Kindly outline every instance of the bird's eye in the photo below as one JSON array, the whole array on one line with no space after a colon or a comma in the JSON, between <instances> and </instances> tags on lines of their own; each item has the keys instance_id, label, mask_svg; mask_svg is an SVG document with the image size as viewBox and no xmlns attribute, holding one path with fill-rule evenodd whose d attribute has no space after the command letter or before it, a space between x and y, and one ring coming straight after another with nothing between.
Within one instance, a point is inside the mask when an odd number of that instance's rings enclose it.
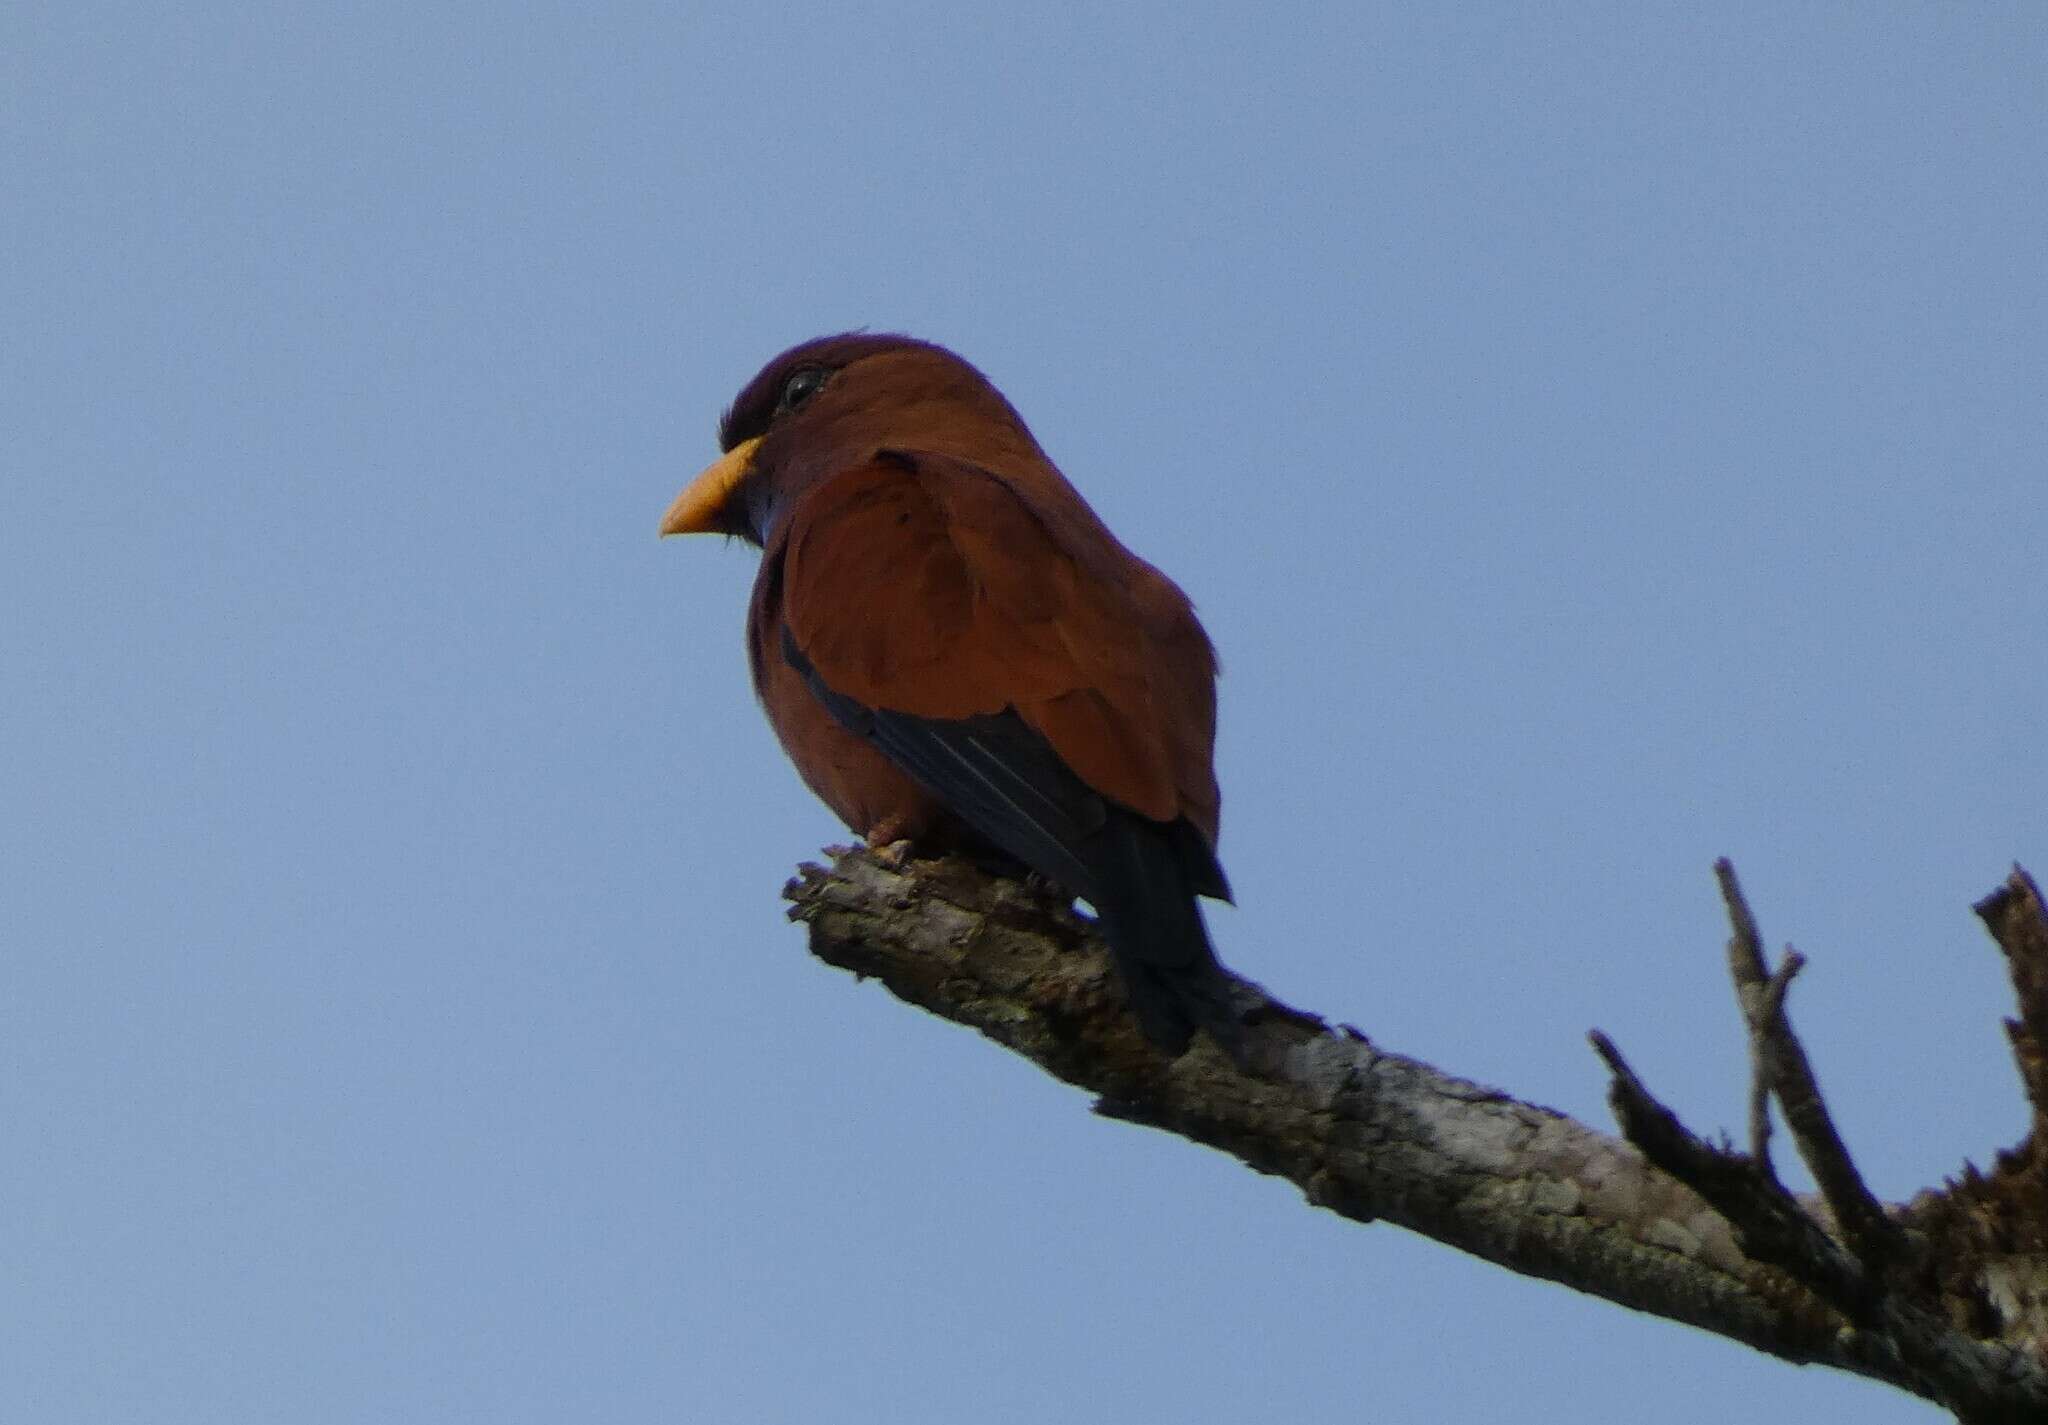
<instances>
[{"instance_id":1,"label":"bird's eye","mask_svg":"<svg viewBox=\"0 0 2048 1425\"><path fill-rule=\"evenodd\" d=\"M802 406L822 388L827 378L827 372L818 368L804 368L794 372L787 380L780 395L779 408L782 412L792 411Z\"/></svg>"}]
</instances>

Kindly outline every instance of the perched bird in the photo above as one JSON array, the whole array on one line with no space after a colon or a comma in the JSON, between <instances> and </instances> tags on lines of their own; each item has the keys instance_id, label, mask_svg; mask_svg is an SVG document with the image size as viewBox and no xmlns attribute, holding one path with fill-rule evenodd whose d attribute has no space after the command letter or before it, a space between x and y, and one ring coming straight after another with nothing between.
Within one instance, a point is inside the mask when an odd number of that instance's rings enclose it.
<instances>
[{"instance_id":1,"label":"perched bird","mask_svg":"<svg viewBox=\"0 0 2048 1425\"><path fill-rule=\"evenodd\" d=\"M1146 1035L1178 1054L1198 1027L1232 1043L1227 989L1195 898L1230 896L1216 853L1220 799L1213 769L1216 664L1211 644L1181 589L1118 541L1040 448L1013 406L970 364L942 347L900 336L856 333L814 339L777 356L746 385L721 421L719 458L667 510L660 532L735 535L763 549L746 631L754 685L777 735L807 784L871 846L902 839L998 850L1091 903Z\"/></svg>"}]
</instances>

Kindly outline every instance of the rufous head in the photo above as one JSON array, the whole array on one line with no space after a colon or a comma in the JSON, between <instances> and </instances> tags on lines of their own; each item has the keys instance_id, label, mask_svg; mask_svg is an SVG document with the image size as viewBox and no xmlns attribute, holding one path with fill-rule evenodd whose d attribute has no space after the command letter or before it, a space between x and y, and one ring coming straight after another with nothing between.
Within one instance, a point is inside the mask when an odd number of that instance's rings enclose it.
<instances>
[{"instance_id":1,"label":"rufous head","mask_svg":"<svg viewBox=\"0 0 2048 1425\"><path fill-rule=\"evenodd\" d=\"M1000 469L1024 462L1043 462L1044 456L1016 411L975 367L945 348L899 334L845 333L807 341L778 355L747 383L720 421L719 442L724 454L688 485L663 516L660 534L719 533L763 544L794 498L822 478L864 464L891 449L945 454Z\"/></svg>"}]
</instances>

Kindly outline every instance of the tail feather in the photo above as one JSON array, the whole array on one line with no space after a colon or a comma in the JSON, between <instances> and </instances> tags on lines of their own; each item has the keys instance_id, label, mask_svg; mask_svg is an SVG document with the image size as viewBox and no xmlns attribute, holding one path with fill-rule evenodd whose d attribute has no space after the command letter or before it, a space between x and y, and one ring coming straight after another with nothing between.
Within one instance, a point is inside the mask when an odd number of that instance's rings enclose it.
<instances>
[{"instance_id":1,"label":"tail feather","mask_svg":"<svg viewBox=\"0 0 2048 1425\"><path fill-rule=\"evenodd\" d=\"M1118 809L1100 840L1099 898L1094 902L1102 931L1111 948L1134 1012L1148 1038L1172 1054L1182 1053L1197 1029L1207 1029L1227 1050L1235 1047L1240 1031L1230 1004L1231 980L1214 953L1197 899L1198 885L1210 878L1204 866L1191 866L1172 828Z\"/></svg>"}]
</instances>

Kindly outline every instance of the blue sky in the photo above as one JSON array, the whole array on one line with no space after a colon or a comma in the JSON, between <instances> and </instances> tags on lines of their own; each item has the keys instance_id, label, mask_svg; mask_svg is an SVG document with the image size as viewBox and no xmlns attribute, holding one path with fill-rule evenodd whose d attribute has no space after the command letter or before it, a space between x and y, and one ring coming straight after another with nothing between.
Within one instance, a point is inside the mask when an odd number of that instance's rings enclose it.
<instances>
[{"instance_id":1,"label":"blue sky","mask_svg":"<svg viewBox=\"0 0 2048 1425\"><path fill-rule=\"evenodd\" d=\"M750 552L652 535L660 510L714 451L715 416L763 359L804 336L864 324L948 342L990 373L1113 527L1194 596L1222 652L1223 852L1240 904L1211 918L1225 958L1293 1002L1358 1023L1386 1045L1606 1124L1593 1025L1702 1128L1741 1123L1743 1068L1709 863L1735 857L1769 936L1811 956L1793 1003L1844 1130L1882 1194L1903 1197L2020 1136L2001 963L1966 909L2017 859L2048 872L2042 499L2048 380L2048 18L2037 6L1351 7L1136 6L998 15L963 6L114 6L16 4L0 22L6 262L0 265L0 649L13 691L0 730L0 1124L0 1418L43 1421L885 1421L1602 1418L1935 1421L1932 1408L1306 1209L1291 1190L1179 1141L1108 1122L1024 1064L809 961L776 896L793 863L842 833L794 778L750 701L740 637Z\"/></svg>"}]
</instances>

